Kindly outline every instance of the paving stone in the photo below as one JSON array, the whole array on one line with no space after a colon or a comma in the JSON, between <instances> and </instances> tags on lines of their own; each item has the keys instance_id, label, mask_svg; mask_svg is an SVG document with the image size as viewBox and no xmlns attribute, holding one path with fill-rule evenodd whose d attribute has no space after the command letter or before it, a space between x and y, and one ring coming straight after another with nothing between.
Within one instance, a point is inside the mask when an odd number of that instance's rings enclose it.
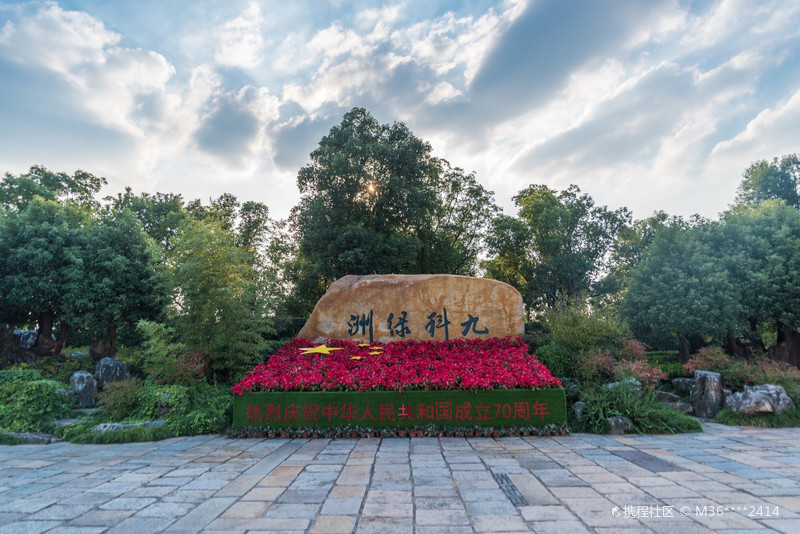
<instances>
[{"instance_id":1,"label":"paving stone","mask_svg":"<svg viewBox=\"0 0 800 534\"><path fill-rule=\"evenodd\" d=\"M318 518L311 530L311 534L351 534L356 521L356 516L336 515L323 515Z\"/></svg>"},{"instance_id":2,"label":"paving stone","mask_svg":"<svg viewBox=\"0 0 800 534\"><path fill-rule=\"evenodd\" d=\"M476 533L491 532L524 532L529 531L528 527L521 517L517 516L499 515L486 515L473 518L473 526Z\"/></svg>"},{"instance_id":3,"label":"paving stone","mask_svg":"<svg viewBox=\"0 0 800 534\"><path fill-rule=\"evenodd\" d=\"M99 507L101 510L130 510L135 511L140 510L156 502L156 498L152 497L133 498L129 497L122 497L108 501L100 506Z\"/></svg>"},{"instance_id":4,"label":"paving stone","mask_svg":"<svg viewBox=\"0 0 800 534\"><path fill-rule=\"evenodd\" d=\"M414 534L414 529L413 520L410 518L388 518L366 517L361 517L358 521L356 528L356 534Z\"/></svg>"},{"instance_id":5,"label":"paving stone","mask_svg":"<svg viewBox=\"0 0 800 534\"><path fill-rule=\"evenodd\" d=\"M112 527L134 514L134 510L102 510L94 509L74 519L68 523L71 526L76 526L83 527L94 526L107 528Z\"/></svg>"},{"instance_id":6,"label":"paving stone","mask_svg":"<svg viewBox=\"0 0 800 534\"><path fill-rule=\"evenodd\" d=\"M363 498L329 498L325 500L320 513L322 515L358 515L363 502Z\"/></svg>"}]
</instances>

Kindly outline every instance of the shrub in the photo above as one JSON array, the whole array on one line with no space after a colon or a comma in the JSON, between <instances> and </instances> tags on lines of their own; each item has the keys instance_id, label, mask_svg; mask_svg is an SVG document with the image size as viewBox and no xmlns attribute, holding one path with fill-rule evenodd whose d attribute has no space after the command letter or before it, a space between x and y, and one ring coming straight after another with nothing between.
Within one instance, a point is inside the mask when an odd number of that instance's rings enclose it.
<instances>
[{"instance_id":1,"label":"shrub","mask_svg":"<svg viewBox=\"0 0 800 534\"><path fill-rule=\"evenodd\" d=\"M607 432L606 419L613 416L621 416L629 418L633 422L634 431L640 433L667 433L702 432L702 427L696 419L671 408L665 406L658 402L653 391L641 391L630 385L624 383L615 388L596 387L585 390L582 399L586 404L581 420L574 425L580 430L601 434Z\"/></svg>"},{"instance_id":2,"label":"shrub","mask_svg":"<svg viewBox=\"0 0 800 534\"><path fill-rule=\"evenodd\" d=\"M696 370L704 370L716 372L721 372L727 369L733 364L733 360L724 352L722 348L708 346L702 348L685 363L682 369L687 376L692 376Z\"/></svg>"},{"instance_id":3,"label":"shrub","mask_svg":"<svg viewBox=\"0 0 800 534\"><path fill-rule=\"evenodd\" d=\"M50 380L32 380L4 384L0 393L0 427L13 431L22 432L52 432L56 429L55 420L67 416L71 411L71 400L59 390L64 385Z\"/></svg>"},{"instance_id":4,"label":"shrub","mask_svg":"<svg viewBox=\"0 0 800 534\"><path fill-rule=\"evenodd\" d=\"M186 345L175 341L175 333L174 329L163 324L142 320L137 323L137 327L143 338L142 367L151 380L159 384L169 384L190 385L202 380L208 372L208 359L203 351L188 352Z\"/></svg>"},{"instance_id":5,"label":"shrub","mask_svg":"<svg viewBox=\"0 0 800 534\"><path fill-rule=\"evenodd\" d=\"M580 357L576 364L576 369L580 378L585 381L603 383L615 377L617 363L613 356L608 352L597 352Z\"/></svg>"},{"instance_id":6,"label":"shrub","mask_svg":"<svg viewBox=\"0 0 800 534\"><path fill-rule=\"evenodd\" d=\"M772 428L777 428L800 427L800 409L789 410L779 414L772 413L766 414L747 414L737 413L727 408L718 412L714 419L715 422L727 425Z\"/></svg>"},{"instance_id":7,"label":"shrub","mask_svg":"<svg viewBox=\"0 0 800 534\"><path fill-rule=\"evenodd\" d=\"M138 394L143 386L143 382L135 377L125 381L106 383L103 389L98 395L103 411L111 420L122 420L136 413L139 408L139 401Z\"/></svg>"},{"instance_id":8,"label":"shrub","mask_svg":"<svg viewBox=\"0 0 800 534\"><path fill-rule=\"evenodd\" d=\"M618 364L616 370L616 379L620 381L628 377L634 378L640 382L643 388L651 390L661 381L667 379L667 375L663 372L659 366L655 366L644 360L637 360L633 361L623 361Z\"/></svg>"},{"instance_id":9,"label":"shrub","mask_svg":"<svg viewBox=\"0 0 800 534\"><path fill-rule=\"evenodd\" d=\"M555 376L559 377L576 376L575 361L570 350L554 343L540 346L536 351L537 359L545 365L551 372Z\"/></svg>"},{"instance_id":10,"label":"shrub","mask_svg":"<svg viewBox=\"0 0 800 534\"><path fill-rule=\"evenodd\" d=\"M629 330L626 324L615 316L603 316L598 313L590 313L587 309L574 306L561 306L544 312L543 321L550 331L555 342L560 345L574 352L587 352L595 350L605 351L618 348L619 341L627 336Z\"/></svg>"}]
</instances>

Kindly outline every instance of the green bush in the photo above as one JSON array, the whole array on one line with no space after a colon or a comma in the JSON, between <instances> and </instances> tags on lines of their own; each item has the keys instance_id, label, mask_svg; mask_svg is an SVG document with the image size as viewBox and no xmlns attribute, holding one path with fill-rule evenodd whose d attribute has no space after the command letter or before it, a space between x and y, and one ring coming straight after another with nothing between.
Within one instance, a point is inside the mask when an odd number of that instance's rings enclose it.
<instances>
[{"instance_id":1,"label":"green bush","mask_svg":"<svg viewBox=\"0 0 800 534\"><path fill-rule=\"evenodd\" d=\"M49 380L35 380L29 381L24 380L16 382L5 382L0 389L0 428L18 432L52 432L56 430L56 419L68 416L72 408L72 404L69 398L57 389L65 387L57 382Z\"/></svg>"},{"instance_id":2,"label":"green bush","mask_svg":"<svg viewBox=\"0 0 800 534\"><path fill-rule=\"evenodd\" d=\"M543 321L550 331L555 343L574 352L587 352L595 350L605 351L619 348L620 340L628 336L630 330L623 321L612 315L604 316L599 313L592 313L584 308L572 306L563 306L547 310L543 317Z\"/></svg>"},{"instance_id":3,"label":"green bush","mask_svg":"<svg viewBox=\"0 0 800 534\"><path fill-rule=\"evenodd\" d=\"M570 350L554 343L551 344L539 346L536 352L537 359L545 365L555 377L576 377L575 361Z\"/></svg>"},{"instance_id":4,"label":"green bush","mask_svg":"<svg viewBox=\"0 0 800 534\"><path fill-rule=\"evenodd\" d=\"M13 368L0 371L0 385L17 383L27 381L32 381L43 380L44 378L38 369L23 367L21 368Z\"/></svg>"},{"instance_id":5,"label":"green bush","mask_svg":"<svg viewBox=\"0 0 800 534\"><path fill-rule=\"evenodd\" d=\"M175 341L176 335L174 329L163 324L142 320L137 323L137 327L143 338L141 361L142 368L153 382L165 384L190 385L203 380L208 371L208 363L207 359L202 351L189 352L186 345Z\"/></svg>"},{"instance_id":6,"label":"green bush","mask_svg":"<svg viewBox=\"0 0 800 534\"><path fill-rule=\"evenodd\" d=\"M633 422L634 432L668 434L702 431L702 427L696 419L659 403L656 399L654 391L641 391L632 386L624 384L614 388L595 387L586 389L582 392L582 400L586 403L581 421L575 421L574 427L579 430L593 433L602 434L606 432L606 419L613 416L621 416L629 418Z\"/></svg>"}]
</instances>

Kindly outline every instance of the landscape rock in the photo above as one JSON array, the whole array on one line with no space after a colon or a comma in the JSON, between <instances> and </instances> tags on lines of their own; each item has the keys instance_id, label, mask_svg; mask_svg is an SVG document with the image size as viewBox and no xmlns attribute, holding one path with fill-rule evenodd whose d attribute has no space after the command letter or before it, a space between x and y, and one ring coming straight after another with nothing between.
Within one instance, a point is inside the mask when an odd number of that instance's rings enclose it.
<instances>
[{"instance_id":1,"label":"landscape rock","mask_svg":"<svg viewBox=\"0 0 800 534\"><path fill-rule=\"evenodd\" d=\"M44 433L14 432L9 432L8 434L21 440L21 444L32 444L37 445L54 443L60 441L58 438L52 435Z\"/></svg>"},{"instance_id":2,"label":"landscape rock","mask_svg":"<svg viewBox=\"0 0 800 534\"><path fill-rule=\"evenodd\" d=\"M618 388L621 385L627 386L639 390L641 389L641 383L636 379L632 377L628 377L619 382L612 382L604 384L603 383L603 387L610 389Z\"/></svg>"},{"instance_id":3,"label":"landscape rock","mask_svg":"<svg viewBox=\"0 0 800 534\"><path fill-rule=\"evenodd\" d=\"M166 424L166 420L157 420L153 421L136 423L105 423L99 425L90 431L90 433L100 433L128 428L139 427L149 428L160 427Z\"/></svg>"},{"instance_id":4,"label":"landscape rock","mask_svg":"<svg viewBox=\"0 0 800 534\"><path fill-rule=\"evenodd\" d=\"M699 370L695 372L694 378L695 382L691 390L691 401L695 415L699 417L712 418L719 412L723 405L724 401L722 387L722 378L720 373Z\"/></svg>"},{"instance_id":5,"label":"landscape rock","mask_svg":"<svg viewBox=\"0 0 800 534\"><path fill-rule=\"evenodd\" d=\"M750 415L764 413L779 413L796 408L793 402L782 386L770 384L756 386L745 386L743 392L739 392L733 393L726 398L725 402L725 406L735 412Z\"/></svg>"},{"instance_id":6,"label":"landscape rock","mask_svg":"<svg viewBox=\"0 0 800 534\"><path fill-rule=\"evenodd\" d=\"M84 359L90 357L90 353L81 352L77 352L77 351L69 354L69 358L76 359Z\"/></svg>"},{"instance_id":7,"label":"landscape rock","mask_svg":"<svg viewBox=\"0 0 800 534\"><path fill-rule=\"evenodd\" d=\"M350 275L336 280L317 303L310 317L296 337L322 343L326 338L387 342L406 339L443 341L447 339L464 338L517 337L524 334L524 311L521 294L510 285L494 280L452 275L376 275L356 276Z\"/></svg>"},{"instance_id":8,"label":"landscape rock","mask_svg":"<svg viewBox=\"0 0 800 534\"><path fill-rule=\"evenodd\" d=\"M656 398L659 402L674 403L680 401L680 396L670 392L664 391L656 391Z\"/></svg>"},{"instance_id":9,"label":"landscape rock","mask_svg":"<svg viewBox=\"0 0 800 534\"><path fill-rule=\"evenodd\" d=\"M634 427L632 422L629 418L622 416L613 416L606 419L606 429L608 434L623 434L628 431L633 431Z\"/></svg>"},{"instance_id":10,"label":"landscape rock","mask_svg":"<svg viewBox=\"0 0 800 534\"><path fill-rule=\"evenodd\" d=\"M70 378L70 384L74 392L79 408L85 408L93 407L96 402L97 383L92 374L86 371L76 371Z\"/></svg>"},{"instance_id":11,"label":"landscape rock","mask_svg":"<svg viewBox=\"0 0 800 534\"><path fill-rule=\"evenodd\" d=\"M578 401L573 404L573 410L576 418L579 422L583 417L586 403L582 401Z\"/></svg>"},{"instance_id":12,"label":"landscape rock","mask_svg":"<svg viewBox=\"0 0 800 534\"><path fill-rule=\"evenodd\" d=\"M97 387L101 388L107 383L122 381L129 379L129 375L127 365L121 360L117 358L105 357L98 362L95 370L94 377L97 383Z\"/></svg>"},{"instance_id":13,"label":"landscape rock","mask_svg":"<svg viewBox=\"0 0 800 534\"><path fill-rule=\"evenodd\" d=\"M675 409L683 413L688 414L694 414L694 409L691 403L681 402L676 402L674 405Z\"/></svg>"},{"instance_id":14,"label":"landscape rock","mask_svg":"<svg viewBox=\"0 0 800 534\"><path fill-rule=\"evenodd\" d=\"M694 384L694 378L684 378L673 378L671 382L673 387L676 391L689 393Z\"/></svg>"},{"instance_id":15,"label":"landscape rock","mask_svg":"<svg viewBox=\"0 0 800 534\"><path fill-rule=\"evenodd\" d=\"M31 349L35 345L38 338L38 334L37 331L16 329L13 332L14 334L19 336L19 347L26 350Z\"/></svg>"}]
</instances>

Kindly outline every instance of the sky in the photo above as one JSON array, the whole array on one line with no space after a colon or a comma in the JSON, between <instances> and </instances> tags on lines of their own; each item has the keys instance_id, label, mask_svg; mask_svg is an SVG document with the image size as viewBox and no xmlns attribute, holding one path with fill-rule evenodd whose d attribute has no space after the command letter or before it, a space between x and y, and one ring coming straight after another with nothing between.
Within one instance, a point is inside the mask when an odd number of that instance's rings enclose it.
<instances>
[{"instance_id":1,"label":"sky","mask_svg":"<svg viewBox=\"0 0 800 534\"><path fill-rule=\"evenodd\" d=\"M323 136L353 107L364 107L382 123L403 122L439 156L475 175L508 215L517 213L512 197L530 184L543 184L560 191L575 183L599 205L630 208L638 220L660 209L674 215L715 217L732 203L744 170L755 161L800 152L800 1L542 0L409 0L402 2L323 0L74 0L54 2L0 2L0 173L23 174L32 164L71 174L80 169L108 179L102 195L115 195L129 185L135 193L169 192L206 201L225 192L267 204L273 217L284 218L299 199L295 177Z\"/></svg>"}]
</instances>

